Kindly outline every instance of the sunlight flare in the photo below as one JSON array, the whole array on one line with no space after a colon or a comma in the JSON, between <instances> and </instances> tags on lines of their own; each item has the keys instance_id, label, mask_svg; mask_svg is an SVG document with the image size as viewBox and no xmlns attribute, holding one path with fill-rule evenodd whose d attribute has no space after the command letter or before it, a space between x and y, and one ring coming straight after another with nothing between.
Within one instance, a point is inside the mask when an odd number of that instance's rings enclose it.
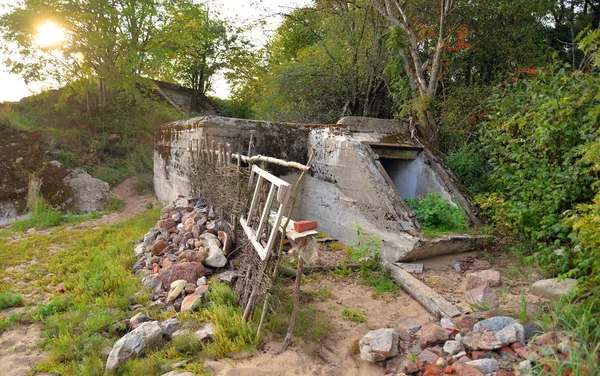
<instances>
[{"instance_id":1,"label":"sunlight flare","mask_svg":"<svg viewBox=\"0 0 600 376\"><path fill-rule=\"evenodd\" d=\"M65 33L64 29L52 21L46 21L37 27L37 34L35 38L36 44L44 48L55 47L61 43L65 38Z\"/></svg>"}]
</instances>

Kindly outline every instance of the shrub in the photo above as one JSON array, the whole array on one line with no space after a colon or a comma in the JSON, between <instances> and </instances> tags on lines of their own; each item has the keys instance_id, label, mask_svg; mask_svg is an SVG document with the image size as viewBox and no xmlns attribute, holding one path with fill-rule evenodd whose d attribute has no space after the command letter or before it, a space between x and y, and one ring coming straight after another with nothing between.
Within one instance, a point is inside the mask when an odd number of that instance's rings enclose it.
<instances>
[{"instance_id":1,"label":"shrub","mask_svg":"<svg viewBox=\"0 0 600 376\"><path fill-rule=\"evenodd\" d=\"M366 316L359 310L355 308L351 307L345 307L342 311L342 317L347 320L351 321L358 324L366 322Z\"/></svg>"},{"instance_id":2,"label":"shrub","mask_svg":"<svg viewBox=\"0 0 600 376\"><path fill-rule=\"evenodd\" d=\"M466 215L462 209L452 204L448 201L439 196L436 192L429 192L426 196L416 199L410 199L406 200L416 214L416 218L423 228L425 235L432 235L447 232L451 232L464 231L468 229L468 221Z\"/></svg>"},{"instance_id":3,"label":"shrub","mask_svg":"<svg viewBox=\"0 0 600 376\"><path fill-rule=\"evenodd\" d=\"M15 294L8 291L4 291L0 292L0 310L17 306L19 306L23 305L23 299L21 294Z\"/></svg>"}]
</instances>

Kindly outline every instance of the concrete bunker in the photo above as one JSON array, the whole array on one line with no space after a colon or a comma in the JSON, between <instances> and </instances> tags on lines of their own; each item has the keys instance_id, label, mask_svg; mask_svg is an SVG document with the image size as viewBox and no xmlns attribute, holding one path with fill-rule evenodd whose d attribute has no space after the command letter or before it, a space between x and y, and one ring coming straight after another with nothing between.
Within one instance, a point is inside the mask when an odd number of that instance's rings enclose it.
<instances>
[{"instance_id":1,"label":"concrete bunker","mask_svg":"<svg viewBox=\"0 0 600 376\"><path fill-rule=\"evenodd\" d=\"M471 249L479 245L481 238L462 234L445 235L434 239L427 239L421 235L419 226L404 199L417 197L433 190L464 209L473 225L479 225L477 213L468 194L452 174L428 148L411 137L406 123L401 121L353 117L342 118L336 125L314 125L266 122L207 116L166 124L157 130L154 158L154 177L155 191L161 203L166 204L181 196L193 196L190 180L191 149L200 137L208 137L216 142L229 142L233 152L247 154L251 134L253 142L250 154L260 154L305 164L310 149L314 148L316 153L311 166L312 170L302 183L294 219L312 219L318 221L320 230L347 243L356 241L356 224L360 225L366 233L373 234L382 240L382 252L386 259L392 262L412 260ZM296 182L297 171L274 167L271 172L289 182Z\"/></svg>"}]
</instances>

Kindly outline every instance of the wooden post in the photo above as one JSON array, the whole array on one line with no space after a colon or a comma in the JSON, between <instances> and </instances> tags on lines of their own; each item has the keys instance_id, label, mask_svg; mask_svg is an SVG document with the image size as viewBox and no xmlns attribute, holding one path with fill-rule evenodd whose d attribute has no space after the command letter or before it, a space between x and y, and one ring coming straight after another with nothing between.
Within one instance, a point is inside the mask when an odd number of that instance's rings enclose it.
<instances>
[{"instance_id":1,"label":"wooden post","mask_svg":"<svg viewBox=\"0 0 600 376\"><path fill-rule=\"evenodd\" d=\"M300 287L301 281L303 274L303 268L304 262L302 258L298 254L298 263L296 276L294 288L294 308L291 316L290 321L285 339L282 348L282 352L288 348L291 343L293 335L293 330L299 308L300 302Z\"/></svg>"}]
</instances>

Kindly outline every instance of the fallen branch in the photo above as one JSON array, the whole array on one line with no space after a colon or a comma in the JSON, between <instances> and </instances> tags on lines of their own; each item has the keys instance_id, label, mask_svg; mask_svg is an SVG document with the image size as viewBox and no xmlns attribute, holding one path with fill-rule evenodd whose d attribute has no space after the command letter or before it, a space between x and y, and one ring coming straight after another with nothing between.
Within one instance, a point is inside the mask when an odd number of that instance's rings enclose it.
<instances>
[{"instance_id":1,"label":"fallen branch","mask_svg":"<svg viewBox=\"0 0 600 376\"><path fill-rule=\"evenodd\" d=\"M291 161L287 161L276 158L266 156L258 155L250 157L239 154L235 154L231 154L231 157L235 158L239 160L241 158L242 161L247 163L266 162L274 164L285 167L290 167L298 169L304 172L310 171L309 162L307 165L303 165L300 163Z\"/></svg>"}]
</instances>

